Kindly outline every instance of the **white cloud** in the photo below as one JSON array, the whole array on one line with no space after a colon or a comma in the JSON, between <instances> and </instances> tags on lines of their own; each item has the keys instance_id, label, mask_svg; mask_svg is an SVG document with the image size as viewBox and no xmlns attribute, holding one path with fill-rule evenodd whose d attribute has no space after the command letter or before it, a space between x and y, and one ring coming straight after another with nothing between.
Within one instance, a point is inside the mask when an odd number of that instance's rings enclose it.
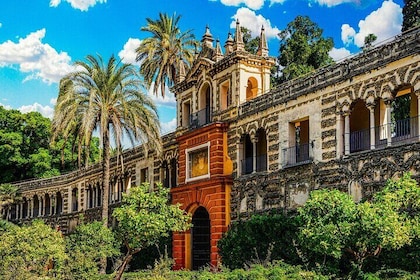
<instances>
[{"instance_id":1,"label":"white cloud","mask_svg":"<svg viewBox=\"0 0 420 280\"><path fill-rule=\"evenodd\" d=\"M136 61L136 51L135 53L136 48L140 45L141 41L140 39L133 38L129 38L127 42L125 43L123 48L118 54L123 63L138 65L140 64Z\"/></svg>"},{"instance_id":2,"label":"white cloud","mask_svg":"<svg viewBox=\"0 0 420 280\"><path fill-rule=\"evenodd\" d=\"M0 29L2 27L2 23L0 21Z\"/></svg>"},{"instance_id":3,"label":"white cloud","mask_svg":"<svg viewBox=\"0 0 420 280\"><path fill-rule=\"evenodd\" d=\"M234 16L232 16L233 20L230 26L232 28L236 28L236 20L239 19L240 25L247 28L251 31L251 36L255 37L260 35L261 27L264 26L265 32L267 39L273 38L277 38L277 34L281 31L276 27L271 26L270 20L265 18L261 15L257 15L254 11L244 7L239 8Z\"/></svg>"},{"instance_id":4,"label":"white cloud","mask_svg":"<svg viewBox=\"0 0 420 280\"><path fill-rule=\"evenodd\" d=\"M153 93L152 88L153 84L154 85L153 83L149 90L148 94L151 99L153 100L156 105L157 106L161 106L173 108L176 107L176 101L175 97L173 93L169 91L168 87L165 87L165 97L162 97L160 93L157 95Z\"/></svg>"},{"instance_id":5,"label":"white cloud","mask_svg":"<svg viewBox=\"0 0 420 280\"><path fill-rule=\"evenodd\" d=\"M40 79L47 83L54 83L59 81L61 77L73 70L73 67L69 64L72 58L65 52L58 52L48 44L42 43L42 39L45 37L46 29L42 29L35 32L31 33L25 38L20 38L17 44L9 40L1 44L0 45L0 67L12 67L15 65L19 65L20 72L29 73L25 80L32 79Z\"/></svg>"},{"instance_id":6,"label":"white cloud","mask_svg":"<svg viewBox=\"0 0 420 280\"><path fill-rule=\"evenodd\" d=\"M312 2L317 3L322 6L323 5L328 6L326 7L331 7L347 3L349 3L362 7L366 6L377 0L309 0L310 7Z\"/></svg>"},{"instance_id":7,"label":"white cloud","mask_svg":"<svg viewBox=\"0 0 420 280\"><path fill-rule=\"evenodd\" d=\"M66 2L70 3L70 4L73 8L78 9L82 11L87 11L89 8L94 6L98 3L105 3L108 1L106 0L63 0ZM57 7L61 2L61 0L51 0L50 3L50 7Z\"/></svg>"},{"instance_id":8,"label":"white cloud","mask_svg":"<svg viewBox=\"0 0 420 280\"><path fill-rule=\"evenodd\" d=\"M0 103L0 107L1 106L5 109L10 110L13 108L9 105L7 105Z\"/></svg>"},{"instance_id":9,"label":"white cloud","mask_svg":"<svg viewBox=\"0 0 420 280\"><path fill-rule=\"evenodd\" d=\"M341 38L344 44L348 45L349 44L354 41L353 40L353 39L356 33L356 31L348 24L343 24L341 27Z\"/></svg>"},{"instance_id":10,"label":"white cloud","mask_svg":"<svg viewBox=\"0 0 420 280\"><path fill-rule=\"evenodd\" d=\"M54 112L54 108L53 108L49 106L48 105L44 106L36 102L34 104L30 105L24 105L17 109L23 113L34 112L38 112L42 114L45 117L52 119L53 117Z\"/></svg>"},{"instance_id":11,"label":"white cloud","mask_svg":"<svg viewBox=\"0 0 420 280\"><path fill-rule=\"evenodd\" d=\"M262 8L265 0L220 0L221 3L227 6L237 6L244 5L249 8L254 10L258 10Z\"/></svg>"},{"instance_id":12,"label":"white cloud","mask_svg":"<svg viewBox=\"0 0 420 280\"><path fill-rule=\"evenodd\" d=\"M338 48L340 49L334 48L329 52L329 56L335 61L338 61L347 57L351 55L351 52L348 50L344 48Z\"/></svg>"},{"instance_id":13,"label":"white cloud","mask_svg":"<svg viewBox=\"0 0 420 280\"><path fill-rule=\"evenodd\" d=\"M174 118L168 122L161 122L161 132L162 134L166 134L172 132L176 130L177 124L176 118Z\"/></svg>"},{"instance_id":14,"label":"white cloud","mask_svg":"<svg viewBox=\"0 0 420 280\"><path fill-rule=\"evenodd\" d=\"M270 0L270 7L275 4L282 4L287 0Z\"/></svg>"},{"instance_id":15,"label":"white cloud","mask_svg":"<svg viewBox=\"0 0 420 280\"><path fill-rule=\"evenodd\" d=\"M311 0L314 2L318 3L320 5L324 5L328 7L330 7L338 5L345 3L353 3L357 4L360 3L360 0Z\"/></svg>"},{"instance_id":16,"label":"white cloud","mask_svg":"<svg viewBox=\"0 0 420 280\"><path fill-rule=\"evenodd\" d=\"M402 8L391 0L388 0L383 2L381 7L377 10L368 15L364 20L360 20L358 24L359 32L354 32L355 34L351 37L351 29L355 30L347 24L342 25L342 38L344 43L354 40L354 44L361 48L364 44L364 39L367 35L372 34L377 36L376 42L380 42L390 38L400 33L402 24ZM348 33L343 33L343 25L344 27L344 31Z\"/></svg>"}]
</instances>

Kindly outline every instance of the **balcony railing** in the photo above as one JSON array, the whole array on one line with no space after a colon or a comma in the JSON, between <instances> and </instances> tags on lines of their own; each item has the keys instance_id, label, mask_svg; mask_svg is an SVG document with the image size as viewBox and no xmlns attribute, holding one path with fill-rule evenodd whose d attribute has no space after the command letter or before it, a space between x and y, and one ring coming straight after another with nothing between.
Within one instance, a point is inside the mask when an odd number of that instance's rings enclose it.
<instances>
[{"instance_id":1,"label":"balcony railing","mask_svg":"<svg viewBox=\"0 0 420 280\"><path fill-rule=\"evenodd\" d=\"M284 161L283 165L286 166L307 163L311 162L312 160L311 153L312 155L313 142L309 143L306 143L287 148L283 149L283 157Z\"/></svg>"},{"instance_id":2,"label":"balcony railing","mask_svg":"<svg viewBox=\"0 0 420 280\"><path fill-rule=\"evenodd\" d=\"M410 142L414 139L418 139L419 137L418 121L419 121L418 116L415 117L399 120L393 122L389 124L385 124L378 126L374 127L375 135L375 148L382 148L386 146L388 141L388 134L390 134L391 142L392 143ZM350 153L352 153L366 150L370 150L370 145L371 141L370 136L370 129L363 129L365 130L354 131L350 133Z\"/></svg>"},{"instance_id":3,"label":"balcony railing","mask_svg":"<svg viewBox=\"0 0 420 280\"><path fill-rule=\"evenodd\" d=\"M210 123L211 118L210 111L210 107L206 107L206 108L191 114L190 117L190 127L193 128L201 127L209 123Z\"/></svg>"},{"instance_id":4,"label":"balcony railing","mask_svg":"<svg viewBox=\"0 0 420 280\"><path fill-rule=\"evenodd\" d=\"M243 175L252 173L254 170L254 157L247 157L241 161L242 173ZM255 171L258 172L267 171L267 154L263 154L261 155L256 156L256 166Z\"/></svg>"},{"instance_id":5,"label":"balcony railing","mask_svg":"<svg viewBox=\"0 0 420 280\"><path fill-rule=\"evenodd\" d=\"M370 149L370 129L364 129L366 130L355 131L350 133L350 151L351 153Z\"/></svg>"},{"instance_id":6,"label":"balcony railing","mask_svg":"<svg viewBox=\"0 0 420 280\"><path fill-rule=\"evenodd\" d=\"M258 172L267 171L267 156L266 154L262 154L262 155L257 156L256 161L256 171Z\"/></svg>"},{"instance_id":7,"label":"balcony railing","mask_svg":"<svg viewBox=\"0 0 420 280\"><path fill-rule=\"evenodd\" d=\"M242 173L243 175L252 173L253 171L253 157L247 157L241 161Z\"/></svg>"}]
</instances>

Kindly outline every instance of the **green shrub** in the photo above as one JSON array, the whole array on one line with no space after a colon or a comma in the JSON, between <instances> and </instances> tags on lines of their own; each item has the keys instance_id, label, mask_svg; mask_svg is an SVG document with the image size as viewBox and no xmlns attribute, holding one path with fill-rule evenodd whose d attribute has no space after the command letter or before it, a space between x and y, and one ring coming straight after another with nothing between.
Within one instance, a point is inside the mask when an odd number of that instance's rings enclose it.
<instances>
[{"instance_id":1,"label":"green shrub","mask_svg":"<svg viewBox=\"0 0 420 280\"><path fill-rule=\"evenodd\" d=\"M295 264L300 264L300 259L293 244L293 240L296 240L297 226L296 220L291 216L277 213L273 214L254 215L248 221L241 221L233 223L218 244L223 265L231 269L240 268L255 263L266 263L272 260L283 260L288 263Z\"/></svg>"},{"instance_id":2,"label":"green shrub","mask_svg":"<svg viewBox=\"0 0 420 280\"><path fill-rule=\"evenodd\" d=\"M330 279L328 277L314 272L302 270L300 266L295 266L289 265L283 262L276 262L274 263L269 263L265 266L261 265L253 265L246 269L236 269L231 271L227 269L220 271L207 270L195 271L167 271L164 275L154 270L126 273L124 276L126 280L187 280L286 280L290 279L303 280L307 279L316 280Z\"/></svg>"}]
</instances>

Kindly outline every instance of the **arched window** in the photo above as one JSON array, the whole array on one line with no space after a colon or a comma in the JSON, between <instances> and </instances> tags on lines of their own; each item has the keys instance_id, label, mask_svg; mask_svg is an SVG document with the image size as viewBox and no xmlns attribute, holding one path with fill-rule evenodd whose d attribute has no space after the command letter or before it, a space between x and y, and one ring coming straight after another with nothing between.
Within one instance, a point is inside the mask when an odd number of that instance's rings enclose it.
<instances>
[{"instance_id":1,"label":"arched window","mask_svg":"<svg viewBox=\"0 0 420 280\"><path fill-rule=\"evenodd\" d=\"M257 132L256 154L257 158L256 159L256 171L258 172L267 170L267 141L266 132L263 128L259 128Z\"/></svg>"},{"instance_id":2,"label":"arched window","mask_svg":"<svg viewBox=\"0 0 420 280\"><path fill-rule=\"evenodd\" d=\"M60 215L62 213L63 209L63 199L61 193L62 192L57 192L56 197L56 215Z\"/></svg>"},{"instance_id":3,"label":"arched window","mask_svg":"<svg viewBox=\"0 0 420 280\"><path fill-rule=\"evenodd\" d=\"M49 194L45 194L44 201L44 216L47 216L51 214L51 210L50 212L51 206L51 202Z\"/></svg>"},{"instance_id":4,"label":"arched window","mask_svg":"<svg viewBox=\"0 0 420 280\"><path fill-rule=\"evenodd\" d=\"M33 198L33 217L38 217L40 213L39 205L40 205L38 196L36 194Z\"/></svg>"},{"instance_id":5,"label":"arched window","mask_svg":"<svg viewBox=\"0 0 420 280\"><path fill-rule=\"evenodd\" d=\"M247 82L246 95L246 99L247 101L252 99L256 97L258 92L258 83L255 77L250 77Z\"/></svg>"},{"instance_id":6,"label":"arched window","mask_svg":"<svg viewBox=\"0 0 420 280\"><path fill-rule=\"evenodd\" d=\"M370 149L370 113L364 101L359 99L353 103L350 116L350 151L351 153Z\"/></svg>"},{"instance_id":7,"label":"arched window","mask_svg":"<svg viewBox=\"0 0 420 280\"><path fill-rule=\"evenodd\" d=\"M77 188L73 188L72 191L72 210L73 212L77 212L78 210L78 190Z\"/></svg>"}]
</instances>

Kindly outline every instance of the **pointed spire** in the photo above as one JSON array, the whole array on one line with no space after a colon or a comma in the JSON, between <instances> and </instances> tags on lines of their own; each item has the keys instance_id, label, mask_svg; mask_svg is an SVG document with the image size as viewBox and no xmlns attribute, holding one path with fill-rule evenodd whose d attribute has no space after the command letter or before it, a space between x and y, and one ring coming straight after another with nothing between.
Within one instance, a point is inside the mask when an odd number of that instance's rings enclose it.
<instances>
[{"instance_id":1,"label":"pointed spire","mask_svg":"<svg viewBox=\"0 0 420 280\"><path fill-rule=\"evenodd\" d=\"M185 64L183 60L180 60L179 63L179 69L178 82L183 82L181 81L185 80L186 75Z\"/></svg>"},{"instance_id":2,"label":"pointed spire","mask_svg":"<svg viewBox=\"0 0 420 280\"><path fill-rule=\"evenodd\" d=\"M229 31L228 36L228 37L226 41L224 46L225 50L225 55L227 55L233 52L233 47L234 41L232 37L232 35Z\"/></svg>"},{"instance_id":3,"label":"pointed spire","mask_svg":"<svg viewBox=\"0 0 420 280\"><path fill-rule=\"evenodd\" d=\"M268 48L267 41L266 39L264 26L262 26L260 36L259 44L257 52L257 55L264 56L264 57L268 56Z\"/></svg>"},{"instance_id":4,"label":"pointed spire","mask_svg":"<svg viewBox=\"0 0 420 280\"><path fill-rule=\"evenodd\" d=\"M214 57L214 59L216 62L222 59L223 57L222 48L221 50L220 41L218 38L216 41L216 49Z\"/></svg>"},{"instance_id":5,"label":"pointed spire","mask_svg":"<svg viewBox=\"0 0 420 280\"><path fill-rule=\"evenodd\" d=\"M201 42L203 47L205 46L211 48L213 48L213 42L214 40L212 34L210 33L210 29L208 25L207 24L205 34L203 36Z\"/></svg>"},{"instance_id":6,"label":"pointed spire","mask_svg":"<svg viewBox=\"0 0 420 280\"><path fill-rule=\"evenodd\" d=\"M235 36L234 40L235 42L234 46L234 50L244 50L243 36L242 33L240 26L239 20L237 18L236 25Z\"/></svg>"}]
</instances>

